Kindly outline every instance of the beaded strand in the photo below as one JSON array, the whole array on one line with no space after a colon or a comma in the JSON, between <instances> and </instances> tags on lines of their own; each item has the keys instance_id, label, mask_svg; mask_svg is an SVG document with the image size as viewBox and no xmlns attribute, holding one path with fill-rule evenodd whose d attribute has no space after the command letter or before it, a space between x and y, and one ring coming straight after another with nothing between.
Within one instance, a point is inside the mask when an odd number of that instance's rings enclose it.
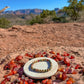
<instances>
[{"instance_id":1,"label":"beaded strand","mask_svg":"<svg viewBox=\"0 0 84 84\"><path fill-rule=\"evenodd\" d=\"M47 59L42 59L40 60L34 61L31 65L31 69L34 71L42 73L47 72L51 69L52 65L51 61ZM33 65L38 62L42 62L43 61L48 61L50 63L50 67L48 69L42 70L33 68Z\"/></svg>"}]
</instances>

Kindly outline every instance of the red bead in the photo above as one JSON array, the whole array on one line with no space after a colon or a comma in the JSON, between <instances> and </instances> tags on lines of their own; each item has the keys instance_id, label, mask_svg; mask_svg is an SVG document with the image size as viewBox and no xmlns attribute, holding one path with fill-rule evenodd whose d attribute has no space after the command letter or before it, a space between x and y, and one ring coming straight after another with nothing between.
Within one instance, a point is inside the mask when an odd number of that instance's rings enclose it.
<instances>
[{"instance_id":1,"label":"red bead","mask_svg":"<svg viewBox=\"0 0 84 84\"><path fill-rule=\"evenodd\" d=\"M48 80L49 79L44 79L43 81L42 79L42 84L46 84Z\"/></svg>"},{"instance_id":2,"label":"red bead","mask_svg":"<svg viewBox=\"0 0 84 84\"><path fill-rule=\"evenodd\" d=\"M72 56L71 55L70 59L74 59L76 57Z\"/></svg>"},{"instance_id":3,"label":"red bead","mask_svg":"<svg viewBox=\"0 0 84 84\"><path fill-rule=\"evenodd\" d=\"M14 59L18 61L23 59L23 57L22 56L18 56Z\"/></svg>"},{"instance_id":4,"label":"red bead","mask_svg":"<svg viewBox=\"0 0 84 84\"><path fill-rule=\"evenodd\" d=\"M49 78L46 84L52 84L52 80L50 79Z\"/></svg>"},{"instance_id":5,"label":"red bead","mask_svg":"<svg viewBox=\"0 0 84 84\"><path fill-rule=\"evenodd\" d=\"M55 52L53 51L51 51L48 53L55 54Z\"/></svg>"},{"instance_id":6,"label":"red bead","mask_svg":"<svg viewBox=\"0 0 84 84\"><path fill-rule=\"evenodd\" d=\"M72 82L71 81L67 81L66 84L72 84Z\"/></svg>"},{"instance_id":7,"label":"red bead","mask_svg":"<svg viewBox=\"0 0 84 84\"><path fill-rule=\"evenodd\" d=\"M75 67L75 69L79 69L81 67L78 63Z\"/></svg>"},{"instance_id":8,"label":"red bead","mask_svg":"<svg viewBox=\"0 0 84 84\"><path fill-rule=\"evenodd\" d=\"M63 57L59 55L57 55L57 59L60 61L64 60L63 59Z\"/></svg>"},{"instance_id":9,"label":"red bead","mask_svg":"<svg viewBox=\"0 0 84 84\"><path fill-rule=\"evenodd\" d=\"M43 52L43 54L46 54L46 52Z\"/></svg>"},{"instance_id":10,"label":"red bead","mask_svg":"<svg viewBox=\"0 0 84 84\"><path fill-rule=\"evenodd\" d=\"M75 81L74 82L73 78L69 78L66 83L67 84L73 84Z\"/></svg>"},{"instance_id":11,"label":"red bead","mask_svg":"<svg viewBox=\"0 0 84 84\"><path fill-rule=\"evenodd\" d=\"M30 54L26 53L25 56L28 56Z\"/></svg>"},{"instance_id":12,"label":"red bead","mask_svg":"<svg viewBox=\"0 0 84 84\"><path fill-rule=\"evenodd\" d=\"M36 84L32 82L33 83L28 83L31 84Z\"/></svg>"},{"instance_id":13,"label":"red bead","mask_svg":"<svg viewBox=\"0 0 84 84\"><path fill-rule=\"evenodd\" d=\"M67 56L71 55L67 53Z\"/></svg>"},{"instance_id":14,"label":"red bead","mask_svg":"<svg viewBox=\"0 0 84 84\"><path fill-rule=\"evenodd\" d=\"M6 84L6 81L4 80L0 83L2 84Z\"/></svg>"},{"instance_id":15,"label":"red bead","mask_svg":"<svg viewBox=\"0 0 84 84\"><path fill-rule=\"evenodd\" d=\"M4 76L4 78L8 78L6 77L13 75L13 72L10 72L10 73Z\"/></svg>"},{"instance_id":16,"label":"red bead","mask_svg":"<svg viewBox=\"0 0 84 84\"><path fill-rule=\"evenodd\" d=\"M44 57L42 54L41 57Z\"/></svg>"},{"instance_id":17,"label":"red bead","mask_svg":"<svg viewBox=\"0 0 84 84\"><path fill-rule=\"evenodd\" d=\"M72 74L77 74L77 72L78 71L74 70L73 69Z\"/></svg>"},{"instance_id":18,"label":"red bead","mask_svg":"<svg viewBox=\"0 0 84 84\"><path fill-rule=\"evenodd\" d=\"M70 59L67 57L64 58L64 63L69 65L70 63Z\"/></svg>"},{"instance_id":19,"label":"red bead","mask_svg":"<svg viewBox=\"0 0 84 84\"><path fill-rule=\"evenodd\" d=\"M64 72L62 75L62 80L66 80L67 78L67 76Z\"/></svg>"},{"instance_id":20,"label":"red bead","mask_svg":"<svg viewBox=\"0 0 84 84\"><path fill-rule=\"evenodd\" d=\"M65 72L65 69L63 68L59 68L58 71L63 72Z\"/></svg>"},{"instance_id":21,"label":"red bead","mask_svg":"<svg viewBox=\"0 0 84 84\"><path fill-rule=\"evenodd\" d=\"M57 53L57 55L60 55L60 53Z\"/></svg>"},{"instance_id":22,"label":"red bead","mask_svg":"<svg viewBox=\"0 0 84 84\"><path fill-rule=\"evenodd\" d=\"M63 56L67 56L67 54L68 53L64 52Z\"/></svg>"},{"instance_id":23,"label":"red bead","mask_svg":"<svg viewBox=\"0 0 84 84\"><path fill-rule=\"evenodd\" d=\"M26 82L25 80L24 84L28 84L27 80Z\"/></svg>"},{"instance_id":24,"label":"red bead","mask_svg":"<svg viewBox=\"0 0 84 84\"><path fill-rule=\"evenodd\" d=\"M56 58L55 57L55 61L58 62L60 60Z\"/></svg>"},{"instance_id":25,"label":"red bead","mask_svg":"<svg viewBox=\"0 0 84 84\"><path fill-rule=\"evenodd\" d=\"M70 66L70 63L65 64L68 66Z\"/></svg>"}]
</instances>

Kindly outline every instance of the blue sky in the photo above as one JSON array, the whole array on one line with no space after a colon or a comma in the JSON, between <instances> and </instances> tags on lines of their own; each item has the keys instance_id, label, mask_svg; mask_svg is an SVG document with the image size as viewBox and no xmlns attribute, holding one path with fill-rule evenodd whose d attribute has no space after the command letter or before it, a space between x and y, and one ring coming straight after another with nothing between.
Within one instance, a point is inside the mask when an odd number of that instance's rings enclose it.
<instances>
[{"instance_id":1,"label":"blue sky","mask_svg":"<svg viewBox=\"0 0 84 84\"><path fill-rule=\"evenodd\" d=\"M9 6L10 8L6 10L12 10L25 9L35 9L33 8L46 9L53 10L55 8L62 8L64 6L68 6L67 0L0 0L0 9L4 8L5 6Z\"/></svg>"}]
</instances>

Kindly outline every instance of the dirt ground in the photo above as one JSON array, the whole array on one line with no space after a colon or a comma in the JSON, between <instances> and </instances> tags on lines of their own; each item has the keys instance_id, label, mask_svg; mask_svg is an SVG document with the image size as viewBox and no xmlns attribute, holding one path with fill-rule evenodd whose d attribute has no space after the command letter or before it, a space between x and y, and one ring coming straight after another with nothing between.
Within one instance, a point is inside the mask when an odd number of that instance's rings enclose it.
<instances>
[{"instance_id":1,"label":"dirt ground","mask_svg":"<svg viewBox=\"0 0 84 84\"><path fill-rule=\"evenodd\" d=\"M0 58L14 52L20 51L24 50L23 51L26 49L33 48L35 49L36 48L48 46L48 47L63 46L67 46L80 47L84 47L84 24L82 23L58 23L56 24L40 24L42 25L37 24L32 26L22 26L16 25L18 26L13 26L12 28L6 29L0 29Z\"/></svg>"},{"instance_id":2,"label":"dirt ground","mask_svg":"<svg viewBox=\"0 0 84 84\"><path fill-rule=\"evenodd\" d=\"M23 55L27 52L30 53L34 52L33 53L41 52L39 51L44 51L48 52L49 50L53 50L57 53L58 52L62 53L62 52L66 51L66 52L71 54L75 56L75 58L76 58L74 63L76 64L80 63L83 68L84 66L84 23L55 23L57 24L52 23L50 24L37 24L30 26L21 26L17 25L12 27L13 28L5 29L0 28L0 81L2 80L4 75L5 75L6 72L4 71L3 70L4 63L5 64L9 61L14 58L18 55ZM78 80L76 84L83 84L84 82L84 77L83 75L80 79L80 76L79 75L77 76L73 76L75 77L79 77L77 80ZM61 84L66 84L64 83L58 83Z\"/></svg>"}]
</instances>

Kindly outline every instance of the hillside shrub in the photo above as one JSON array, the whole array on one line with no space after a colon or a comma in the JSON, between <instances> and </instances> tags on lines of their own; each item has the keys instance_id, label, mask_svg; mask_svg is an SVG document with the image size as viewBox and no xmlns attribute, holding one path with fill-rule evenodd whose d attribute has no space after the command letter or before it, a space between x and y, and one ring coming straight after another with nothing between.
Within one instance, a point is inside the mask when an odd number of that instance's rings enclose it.
<instances>
[{"instance_id":1,"label":"hillside shrub","mask_svg":"<svg viewBox=\"0 0 84 84\"><path fill-rule=\"evenodd\" d=\"M5 18L0 18L0 27L2 28L6 28L10 27L10 21L9 21Z\"/></svg>"},{"instance_id":2,"label":"hillside shrub","mask_svg":"<svg viewBox=\"0 0 84 84\"><path fill-rule=\"evenodd\" d=\"M68 22L65 17L56 17L52 19L54 22L59 23L64 23Z\"/></svg>"},{"instance_id":3,"label":"hillside shrub","mask_svg":"<svg viewBox=\"0 0 84 84\"><path fill-rule=\"evenodd\" d=\"M43 11L40 15L41 18L45 18L49 16L56 17L56 13L53 9L52 11L47 10L43 10Z\"/></svg>"},{"instance_id":4,"label":"hillside shrub","mask_svg":"<svg viewBox=\"0 0 84 84\"><path fill-rule=\"evenodd\" d=\"M79 12L83 10L84 10L84 0L68 0L69 4L69 6L67 8L66 5L63 9L63 10L66 14L67 15L71 18L71 20L75 21L79 19Z\"/></svg>"},{"instance_id":5,"label":"hillside shrub","mask_svg":"<svg viewBox=\"0 0 84 84\"><path fill-rule=\"evenodd\" d=\"M43 17L42 19L39 15L37 16L30 21L31 26L32 25L36 23L42 24L43 22L44 24Z\"/></svg>"},{"instance_id":6,"label":"hillside shrub","mask_svg":"<svg viewBox=\"0 0 84 84\"><path fill-rule=\"evenodd\" d=\"M30 23L31 25L35 23L40 23L38 24L47 23L52 20L52 18L56 17L56 13L53 9L52 11L47 10L43 10L43 12L39 15L38 15L30 21ZM28 24L28 21L27 22Z\"/></svg>"}]
</instances>

